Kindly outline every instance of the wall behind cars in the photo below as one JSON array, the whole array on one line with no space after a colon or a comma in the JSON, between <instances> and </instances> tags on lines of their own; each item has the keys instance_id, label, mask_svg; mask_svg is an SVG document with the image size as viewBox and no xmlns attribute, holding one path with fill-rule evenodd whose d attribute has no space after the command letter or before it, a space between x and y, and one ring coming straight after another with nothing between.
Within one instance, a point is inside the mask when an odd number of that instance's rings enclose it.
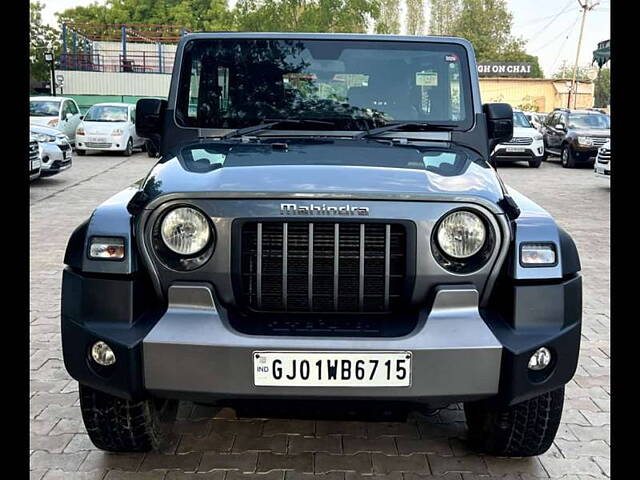
<instances>
[{"instance_id":1,"label":"wall behind cars","mask_svg":"<svg viewBox=\"0 0 640 480\"><path fill-rule=\"evenodd\" d=\"M503 102L528 110L536 110L540 112L549 112L558 107L567 107L570 79L513 78L486 78L480 78L480 86L482 101L486 103L495 102ZM577 108L593 108L595 87L593 83L580 81L578 85ZM573 108L573 97L570 104Z\"/></svg>"}]
</instances>

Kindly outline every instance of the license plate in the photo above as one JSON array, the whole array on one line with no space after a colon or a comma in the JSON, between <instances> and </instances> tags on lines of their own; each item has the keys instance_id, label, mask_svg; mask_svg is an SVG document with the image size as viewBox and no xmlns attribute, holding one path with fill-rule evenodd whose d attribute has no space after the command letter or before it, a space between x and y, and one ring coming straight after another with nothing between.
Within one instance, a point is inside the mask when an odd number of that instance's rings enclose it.
<instances>
[{"instance_id":1,"label":"license plate","mask_svg":"<svg viewBox=\"0 0 640 480\"><path fill-rule=\"evenodd\" d=\"M508 152L524 152L525 150L524 148L518 147L507 147L506 150Z\"/></svg>"},{"instance_id":2,"label":"license plate","mask_svg":"<svg viewBox=\"0 0 640 480\"><path fill-rule=\"evenodd\" d=\"M254 381L255 386L336 387L407 387L411 385L412 355L410 351L386 352L358 352L330 351L326 352L278 351L253 351Z\"/></svg>"},{"instance_id":3,"label":"license plate","mask_svg":"<svg viewBox=\"0 0 640 480\"><path fill-rule=\"evenodd\" d=\"M31 163L30 170L34 170L40 168L41 164L41 162L37 160L33 160L35 161L31 161Z\"/></svg>"},{"instance_id":4,"label":"license plate","mask_svg":"<svg viewBox=\"0 0 640 480\"><path fill-rule=\"evenodd\" d=\"M105 143L107 139L106 138L106 137L95 136L89 138L89 141L93 143Z\"/></svg>"}]
</instances>

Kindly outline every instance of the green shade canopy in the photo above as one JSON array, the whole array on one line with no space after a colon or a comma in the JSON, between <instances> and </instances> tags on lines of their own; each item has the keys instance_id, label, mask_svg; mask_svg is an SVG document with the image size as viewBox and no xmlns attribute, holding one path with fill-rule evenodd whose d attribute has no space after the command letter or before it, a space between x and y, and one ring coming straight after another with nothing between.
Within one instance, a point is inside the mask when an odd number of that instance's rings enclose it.
<instances>
[{"instance_id":1,"label":"green shade canopy","mask_svg":"<svg viewBox=\"0 0 640 480\"><path fill-rule=\"evenodd\" d=\"M598 43L598 48L593 51L593 58L592 63L597 63L600 68L610 60L610 40L606 40Z\"/></svg>"}]
</instances>

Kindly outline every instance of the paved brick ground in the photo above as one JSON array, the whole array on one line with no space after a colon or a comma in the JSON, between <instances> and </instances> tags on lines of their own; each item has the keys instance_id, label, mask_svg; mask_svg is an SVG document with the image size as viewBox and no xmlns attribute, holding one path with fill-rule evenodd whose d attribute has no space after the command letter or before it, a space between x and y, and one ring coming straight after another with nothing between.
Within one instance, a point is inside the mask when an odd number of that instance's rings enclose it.
<instances>
[{"instance_id":1,"label":"paved brick ground","mask_svg":"<svg viewBox=\"0 0 640 480\"><path fill-rule=\"evenodd\" d=\"M229 409L218 412L188 403L181 403L170 443L162 453L130 455L106 454L95 449L88 439L80 417L76 384L65 372L61 358L59 319L61 267L66 242L74 227L87 217L96 205L145 174L153 161L140 153L131 158L99 156L76 157L73 168L54 178L40 180L31 186L31 332L30 358L31 378L31 479L236 480L360 480L426 480L437 477L447 480L562 478L568 480L610 477L609 302L609 188L606 182L594 178L590 169L564 170L556 162L544 164L539 170L510 165L500 169L504 180L510 185L539 202L573 235L582 257L584 280L584 319L580 365L572 382L568 385L562 424L553 448L539 458L509 459L486 457L471 451L466 442L464 414L457 404L431 418L411 419L405 423L386 423L237 419Z\"/></svg>"}]
</instances>

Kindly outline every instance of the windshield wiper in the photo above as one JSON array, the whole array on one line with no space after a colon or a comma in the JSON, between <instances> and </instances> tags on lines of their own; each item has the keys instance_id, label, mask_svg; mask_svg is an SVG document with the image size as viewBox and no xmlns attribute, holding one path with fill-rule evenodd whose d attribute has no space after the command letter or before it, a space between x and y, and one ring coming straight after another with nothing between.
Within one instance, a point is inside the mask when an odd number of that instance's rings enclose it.
<instances>
[{"instance_id":1,"label":"windshield wiper","mask_svg":"<svg viewBox=\"0 0 640 480\"><path fill-rule=\"evenodd\" d=\"M334 122L309 119L293 118L284 118L276 119L264 118L260 124L233 130L220 137L222 139L227 139L239 136L242 136L268 129L280 124L286 123L303 124L334 125Z\"/></svg>"},{"instance_id":2,"label":"windshield wiper","mask_svg":"<svg viewBox=\"0 0 640 480\"><path fill-rule=\"evenodd\" d=\"M390 123L381 127L360 132L352 137L355 139L368 138L375 137L383 133L390 131L398 130L405 127L421 127L436 130L450 130L454 127L447 125L437 124L433 124L426 122L419 122L414 121L410 122L396 122Z\"/></svg>"}]
</instances>

